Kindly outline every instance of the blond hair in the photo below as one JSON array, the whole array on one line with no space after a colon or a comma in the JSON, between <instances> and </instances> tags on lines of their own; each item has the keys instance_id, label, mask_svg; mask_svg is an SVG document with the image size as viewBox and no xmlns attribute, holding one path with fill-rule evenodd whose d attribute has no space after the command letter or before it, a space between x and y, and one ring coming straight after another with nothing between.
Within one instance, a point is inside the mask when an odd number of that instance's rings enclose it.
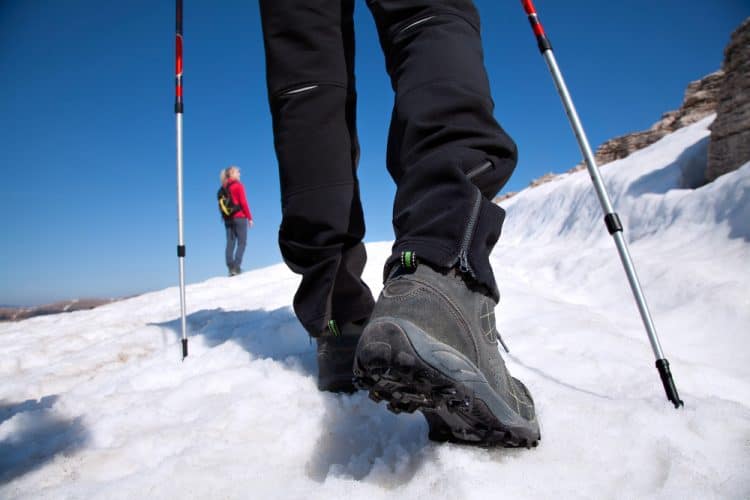
<instances>
[{"instance_id":1,"label":"blond hair","mask_svg":"<svg viewBox=\"0 0 750 500\"><path fill-rule=\"evenodd\" d=\"M240 173L240 168L234 165L230 165L230 166L226 168L221 170L220 175L220 181L223 185L229 178L233 177L232 172L236 170L238 176Z\"/></svg>"}]
</instances>

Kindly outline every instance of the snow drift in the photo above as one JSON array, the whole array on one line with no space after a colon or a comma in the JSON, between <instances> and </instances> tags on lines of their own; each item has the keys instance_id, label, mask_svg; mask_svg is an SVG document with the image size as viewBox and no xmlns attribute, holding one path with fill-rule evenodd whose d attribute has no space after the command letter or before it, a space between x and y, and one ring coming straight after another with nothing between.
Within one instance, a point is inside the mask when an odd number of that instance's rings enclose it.
<instances>
[{"instance_id":1,"label":"snow drift","mask_svg":"<svg viewBox=\"0 0 750 500\"><path fill-rule=\"evenodd\" d=\"M174 287L91 310L0 324L0 496L4 498L489 498L748 498L750 494L750 292L750 164L701 188L692 188L696 166L703 165L710 117L602 169L604 180L625 226L633 258L685 408L676 411L664 396L648 341L587 174L581 171L519 194L503 204L509 210L503 237L492 257L503 297L497 311L498 326L512 353L506 357L511 372L526 382L535 398L542 429L540 447L530 450L475 448L429 442L422 415L393 415L361 393L347 397L316 391L314 349L289 307L298 279L281 264L232 278L216 278L187 287L191 356L180 362L178 292ZM391 244L369 243L370 260L364 277L376 293L380 290L380 268Z\"/></svg>"}]
</instances>

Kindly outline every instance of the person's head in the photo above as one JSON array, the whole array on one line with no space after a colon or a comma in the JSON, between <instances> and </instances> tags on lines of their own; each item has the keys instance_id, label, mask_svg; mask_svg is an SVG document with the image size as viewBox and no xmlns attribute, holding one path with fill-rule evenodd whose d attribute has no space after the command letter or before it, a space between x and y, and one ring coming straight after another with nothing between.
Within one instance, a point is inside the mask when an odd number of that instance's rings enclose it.
<instances>
[{"instance_id":1,"label":"person's head","mask_svg":"<svg viewBox=\"0 0 750 500\"><path fill-rule=\"evenodd\" d=\"M226 169L226 178L229 180L238 180L240 177L240 171L239 167L232 165Z\"/></svg>"},{"instance_id":2,"label":"person's head","mask_svg":"<svg viewBox=\"0 0 750 500\"><path fill-rule=\"evenodd\" d=\"M235 180L240 178L240 169L236 166L231 166L221 170L220 175L220 180L222 184L229 180Z\"/></svg>"}]
</instances>

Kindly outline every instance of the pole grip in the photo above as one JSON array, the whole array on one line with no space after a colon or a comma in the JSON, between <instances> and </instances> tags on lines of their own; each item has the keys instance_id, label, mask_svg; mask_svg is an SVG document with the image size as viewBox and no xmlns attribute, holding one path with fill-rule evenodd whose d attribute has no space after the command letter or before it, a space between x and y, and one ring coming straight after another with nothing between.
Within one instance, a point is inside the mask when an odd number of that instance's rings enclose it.
<instances>
[{"instance_id":1,"label":"pole grip","mask_svg":"<svg viewBox=\"0 0 750 500\"><path fill-rule=\"evenodd\" d=\"M553 50L550 42L539 19L534 6L531 0L520 0L526 13L534 34L536 36L539 49L541 53L543 53L548 50Z\"/></svg>"},{"instance_id":2,"label":"pole grip","mask_svg":"<svg viewBox=\"0 0 750 500\"><path fill-rule=\"evenodd\" d=\"M536 11L532 1L530 0L521 0L521 2L525 11L527 15L535 15Z\"/></svg>"},{"instance_id":3,"label":"pole grip","mask_svg":"<svg viewBox=\"0 0 750 500\"><path fill-rule=\"evenodd\" d=\"M182 86L183 66L183 45L182 22L182 0L176 0L176 18L175 51L175 113L179 114L183 113L183 90Z\"/></svg>"},{"instance_id":4,"label":"pole grip","mask_svg":"<svg viewBox=\"0 0 750 500\"><path fill-rule=\"evenodd\" d=\"M661 379L668 399L674 404L675 408L678 408L685 405L679 397L669 366L669 362L664 358L657 360L655 364Z\"/></svg>"}]
</instances>

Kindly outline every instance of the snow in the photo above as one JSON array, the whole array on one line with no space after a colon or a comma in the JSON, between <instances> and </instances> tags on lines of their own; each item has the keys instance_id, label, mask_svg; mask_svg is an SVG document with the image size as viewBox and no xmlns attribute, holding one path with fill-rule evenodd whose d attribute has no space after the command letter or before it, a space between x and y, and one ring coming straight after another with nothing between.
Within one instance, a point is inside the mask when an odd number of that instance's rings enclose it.
<instances>
[{"instance_id":1,"label":"snow","mask_svg":"<svg viewBox=\"0 0 750 500\"><path fill-rule=\"evenodd\" d=\"M314 348L289 308L298 279L281 264L232 278L216 278L187 287L190 357L181 362L178 289L170 288L97 308L0 324L0 498L443 498L750 498L750 279L750 164L700 188L690 188L706 147L711 116L601 170L614 205L625 225L625 234L684 406L677 411L665 398L648 341L587 173L578 171L505 201L508 214L503 237L492 256L502 296L497 312L499 328L512 353L506 357L511 372L525 381L535 397L543 437L537 449L483 449L430 442L421 414L395 416L360 393L345 397L316 391ZM376 294L380 288L381 265L390 250L390 242L368 244L369 260L364 277Z\"/></svg>"}]
</instances>

